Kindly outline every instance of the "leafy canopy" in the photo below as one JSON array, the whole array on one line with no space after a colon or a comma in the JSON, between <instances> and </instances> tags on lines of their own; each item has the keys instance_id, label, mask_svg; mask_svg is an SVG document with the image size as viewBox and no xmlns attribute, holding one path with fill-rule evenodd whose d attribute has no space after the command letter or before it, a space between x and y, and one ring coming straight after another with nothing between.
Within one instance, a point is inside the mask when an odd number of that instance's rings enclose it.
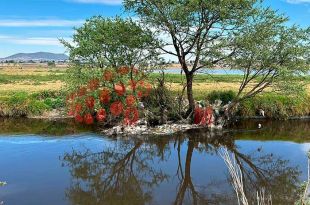
<instances>
[{"instance_id":1,"label":"leafy canopy","mask_svg":"<svg viewBox=\"0 0 310 205\"><path fill-rule=\"evenodd\" d=\"M62 41L69 51L71 60L77 63L92 67L107 68L105 67L116 68L123 66L134 66L138 65L143 66L153 63L157 60L157 53L155 48L154 50L154 43L155 41L153 35L150 30L143 28L131 19L123 19L118 17L114 18L105 18L98 15L87 20L85 24L81 27L76 29L76 32L73 37L73 44L63 41Z\"/></svg>"}]
</instances>

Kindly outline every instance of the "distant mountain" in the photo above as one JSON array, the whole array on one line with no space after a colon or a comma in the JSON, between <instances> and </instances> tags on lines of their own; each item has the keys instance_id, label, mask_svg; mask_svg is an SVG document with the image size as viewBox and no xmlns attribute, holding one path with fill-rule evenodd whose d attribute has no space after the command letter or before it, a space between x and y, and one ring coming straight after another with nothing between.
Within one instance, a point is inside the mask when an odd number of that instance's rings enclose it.
<instances>
[{"instance_id":1,"label":"distant mountain","mask_svg":"<svg viewBox=\"0 0 310 205\"><path fill-rule=\"evenodd\" d=\"M63 61L68 60L68 56L64 54L58 54L46 52L37 52L35 53L20 53L9 56L5 58L0 58L0 61L7 61L11 60L16 61Z\"/></svg>"}]
</instances>

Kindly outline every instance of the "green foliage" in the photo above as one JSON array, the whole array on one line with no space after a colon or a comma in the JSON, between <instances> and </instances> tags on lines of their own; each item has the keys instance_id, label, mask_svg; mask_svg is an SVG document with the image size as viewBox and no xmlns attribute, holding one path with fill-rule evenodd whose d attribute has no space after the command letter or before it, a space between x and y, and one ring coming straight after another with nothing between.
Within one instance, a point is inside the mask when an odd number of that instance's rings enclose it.
<instances>
[{"instance_id":1,"label":"green foliage","mask_svg":"<svg viewBox=\"0 0 310 205\"><path fill-rule=\"evenodd\" d=\"M107 68L115 69L121 66L137 67L140 70L146 70L150 64L155 64L159 60L156 46L156 41L149 29L140 27L141 26L131 19L115 18L105 18L98 15L87 20L85 24L81 27L76 29L76 32L73 37L73 44L63 41L62 42L68 49L70 53L70 59L72 64L72 68L68 70L68 84L74 86L83 84L93 78L101 78L103 71Z\"/></svg>"},{"instance_id":2,"label":"green foliage","mask_svg":"<svg viewBox=\"0 0 310 205\"><path fill-rule=\"evenodd\" d=\"M254 97L254 98L246 100L241 103L239 107L239 114L242 116L256 116L259 109L264 109L266 117L280 119L286 119L293 116L308 116L310 112L310 108L309 104L310 96L299 96L301 97L294 96L290 96L270 93L266 94Z\"/></svg>"},{"instance_id":3,"label":"green foliage","mask_svg":"<svg viewBox=\"0 0 310 205\"><path fill-rule=\"evenodd\" d=\"M16 105L16 106L24 104L28 99L28 94L25 92L17 92L19 93L14 93L12 97L9 99L8 103L12 105Z\"/></svg>"},{"instance_id":4,"label":"green foliage","mask_svg":"<svg viewBox=\"0 0 310 205\"><path fill-rule=\"evenodd\" d=\"M54 61L50 61L47 63L48 67L56 67L56 63Z\"/></svg>"},{"instance_id":5,"label":"green foliage","mask_svg":"<svg viewBox=\"0 0 310 205\"><path fill-rule=\"evenodd\" d=\"M186 76L188 95L191 105L193 107L192 86L192 74L204 67L213 67L217 64L223 61L232 68L239 69L245 73L242 82L240 91L237 95L237 100L241 100L252 97L262 92L268 87L273 86L277 86L277 90L291 91L295 92L303 89L302 84L298 81L292 80L298 75L303 74L310 69L309 64L310 43L309 42L309 28L303 29L297 26L287 27L288 19L284 16L273 10L264 6L263 1L257 0L234 0L212 1L213 0L192 1L182 0L178 1L164 0L125 0L124 5L127 10L136 13L145 25L156 28L154 32L158 36L165 34L171 38L160 39L161 43L161 48L164 52L176 56ZM167 51L164 47L168 44L173 44L175 51ZM189 66L187 62L188 56L195 62Z\"/></svg>"},{"instance_id":6,"label":"green foliage","mask_svg":"<svg viewBox=\"0 0 310 205\"><path fill-rule=\"evenodd\" d=\"M308 60L309 59L310 47L309 29L303 29L297 26L288 27L286 24L287 18L268 8L262 8L253 15L253 20L246 21L243 30L234 37L234 44L239 45L236 49L236 54L227 59L226 62L237 69L243 70L244 76L240 92L238 94L238 100L252 97L262 92L268 87L273 87L276 91L295 93L303 90L303 82L295 80L296 76L304 75L309 71L310 67ZM250 89L245 89L249 87L253 87ZM253 80L257 81L253 84Z\"/></svg>"},{"instance_id":7,"label":"green foliage","mask_svg":"<svg viewBox=\"0 0 310 205\"><path fill-rule=\"evenodd\" d=\"M47 98L44 100L44 104L48 106L50 108L55 109L64 108L65 106L64 98L57 97L59 98Z\"/></svg>"},{"instance_id":8,"label":"green foliage","mask_svg":"<svg viewBox=\"0 0 310 205\"><path fill-rule=\"evenodd\" d=\"M30 94L26 92L15 92L10 94L9 97L3 97L0 102L0 116L12 117L16 117L34 115L41 115L44 111L52 109L59 109L64 108L65 104L64 99L65 94L61 92L53 91L40 91L42 92Z\"/></svg>"},{"instance_id":9,"label":"green foliage","mask_svg":"<svg viewBox=\"0 0 310 205\"><path fill-rule=\"evenodd\" d=\"M13 75L1 74L0 79L0 83L12 83L22 81L39 82L44 82L54 80L64 80L64 74L57 74L51 73L53 74L45 75Z\"/></svg>"},{"instance_id":10,"label":"green foliage","mask_svg":"<svg viewBox=\"0 0 310 205\"><path fill-rule=\"evenodd\" d=\"M212 92L208 94L207 99L211 102L209 103L214 103L216 99L217 100L221 100L223 104L226 104L230 102L235 98L236 94L234 91L230 90L228 91L212 91Z\"/></svg>"},{"instance_id":11,"label":"green foliage","mask_svg":"<svg viewBox=\"0 0 310 205\"><path fill-rule=\"evenodd\" d=\"M47 98L52 98L54 99L59 97L60 98L64 97L66 96L66 92L62 91L54 91L48 90L45 90L32 94L33 97L38 99L39 100L43 100Z\"/></svg>"},{"instance_id":12,"label":"green foliage","mask_svg":"<svg viewBox=\"0 0 310 205\"><path fill-rule=\"evenodd\" d=\"M33 99L31 99L28 104L27 106L27 110L29 114L33 115L37 115L41 114L44 110L48 110L50 107L43 102L42 101L38 101Z\"/></svg>"},{"instance_id":13,"label":"green foliage","mask_svg":"<svg viewBox=\"0 0 310 205\"><path fill-rule=\"evenodd\" d=\"M151 91L149 96L143 99L143 101L145 105L147 110L151 112L152 114L151 116L147 116L148 118L148 122L153 125L162 124L163 124L168 120L176 121L176 120L180 119L180 115L181 113L178 101L177 100L177 95L172 94L167 88L165 85L164 79L159 79L158 77L158 82L156 86L155 85L152 91Z\"/></svg>"}]
</instances>

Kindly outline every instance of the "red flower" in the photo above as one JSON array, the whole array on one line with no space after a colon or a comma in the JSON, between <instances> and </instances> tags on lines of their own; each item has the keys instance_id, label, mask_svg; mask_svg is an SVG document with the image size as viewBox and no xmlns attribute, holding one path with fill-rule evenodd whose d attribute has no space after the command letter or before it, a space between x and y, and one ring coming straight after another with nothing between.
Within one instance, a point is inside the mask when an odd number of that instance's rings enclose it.
<instances>
[{"instance_id":1,"label":"red flower","mask_svg":"<svg viewBox=\"0 0 310 205\"><path fill-rule=\"evenodd\" d=\"M117 94L117 95L122 96L123 96L126 91L126 89L123 83L119 83L121 84L116 84L114 87L114 89Z\"/></svg>"},{"instance_id":2,"label":"red flower","mask_svg":"<svg viewBox=\"0 0 310 205\"><path fill-rule=\"evenodd\" d=\"M194 110L194 124L200 124L201 120L202 120L203 109L197 106L196 106Z\"/></svg>"},{"instance_id":3,"label":"red flower","mask_svg":"<svg viewBox=\"0 0 310 205\"><path fill-rule=\"evenodd\" d=\"M110 99L111 99L110 95L110 91L109 90L105 88L106 89L103 89L100 93L99 98L100 102L105 104L109 103Z\"/></svg>"},{"instance_id":4,"label":"red flower","mask_svg":"<svg viewBox=\"0 0 310 205\"><path fill-rule=\"evenodd\" d=\"M148 96L151 91L152 88L150 84L148 83L146 83L145 86L145 91L144 96Z\"/></svg>"},{"instance_id":5,"label":"red flower","mask_svg":"<svg viewBox=\"0 0 310 205\"><path fill-rule=\"evenodd\" d=\"M117 102L112 103L110 107L111 114L114 116L119 116L123 111L123 104L119 101L115 101Z\"/></svg>"},{"instance_id":6,"label":"red flower","mask_svg":"<svg viewBox=\"0 0 310 205\"><path fill-rule=\"evenodd\" d=\"M136 90L137 82L133 81L135 80L130 80L128 84L129 84L133 92L134 91Z\"/></svg>"},{"instance_id":7,"label":"red flower","mask_svg":"<svg viewBox=\"0 0 310 205\"><path fill-rule=\"evenodd\" d=\"M106 116L106 112L105 109L101 108L103 109L99 109L96 116L97 121L101 122L105 120Z\"/></svg>"},{"instance_id":8,"label":"red flower","mask_svg":"<svg viewBox=\"0 0 310 205\"><path fill-rule=\"evenodd\" d=\"M139 81L137 85L138 89L139 89L140 93L138 93L139 97L141 98L143 96L148 96L152 88L151 84L148 83L143 81Z\"/></svg>"},{"instance_id":9,"label":"red flower","mask_svg":"<svg viewBox=\"0 0 310 205\"><path fill-rule=\"evenodd\" d=\"M82 105L79 103L78 102L75 106L75 113L80 113L82 110Z\"/></svg>"},{"instance_id":10,"label":"red flower","mask_svg":"<svg viewBox=\"0 0 310 205\"><path fill-rule=\"evenodd\" d=\"M129 107L125 110L125 114L124 123L126 125L132 125L136 123L138 121L139 117L139 113L137 108Z\"/></svg>"},{"instance_id":11,"label":"red flower","mask_svg":"<svg viewBox=\"0 0 310 205\"><path fill-rule=\"evenodd\" d=\"M137 74L136 75L139 73L138 69L137 69L133 67L131 69L133 74Z\"/></svg>"},{"instance_id":12,"label":"red flower","mask_svg":"<svg viewBox=\"0 0 310 205\"><path fill-rule=\"evenodd\" d=\"M95 100L93 96L89 96L88 98L87 96L85 103L86 101L86 106L91 109L93 109L94 108Z\"/></svg>"},{"instance_id":13,"label":"red flower","mask_svg":"<svg viewBox=\"0 0 310 205\"><path fill-rule=\"evenodd\" d=\"M82 87L80 88L79 88L78 92L78 96L81 96L79 97L86 95L87 91L86 87Z\"/></svg>"},{"instance_id":14,"label":"red flower","mask_svg":"<svg viewBox=\"0 0 310 205\"><path fill-rule=\"evenodd\" d=\"M84 118L84 122L88 125L95 123L94 122L94 120L91 114L89 113L85 115Z\"/></svg>"},{"instance_id":15,"label":"red flower","mask_svg":"<svg viewBox=\"0 0 310 205\"><path fill-rule=\"evenodd\" d=\"M128 107L130 107L134 105L136 101L135 97L132 95L128 95L126 98L126 103Z\"/></svg>"},{"instance_id":16,"label":"red flower","mask_svg":"<svg viewBox=\"0 0 310 205\"><path fill-rule=\"evenodd\" d=\"M125 75L129 73L129 68L127 66L123 66L119 68L118 71L121 75Z\"/></svg>"},{"instance_id":17,"label":"red flower","mask_svg":"<svg viewBox=\"0 0 310 205\"><path fill-rule=\"evenodd\" d=\"M75 117L75 120L80 123L84 122L83 121L83 117L81 115L77 114Z\"/></svg>"},{"instance_id":18,"label":"red flower","mask_svg":"<svg viewBox=\"0 0 310 205\"><path fill-rule=\"evenodd\" d=\"M72 101L75 99L75 93L70 93L67 97L67 99L66 97L67 102Z\"/></svg>"},{"instance_id":19,"label":"red flower","mask_svg":"<svg viewBox=\"0 0 310 205\"><path fill-rule=\"evenodd\" d=\"M139 99L140 97L140 100L143 96L143 92L142 91L138 91L137 94Z\"/></svg>"},{"instance_id":20,"label":"red flower","mask_svg":"<svg viewBox=\"0 0 310 205\"><path fill-rule=\"evenodd\" d=\"M95 79L90 80L88 84L88 88L92 91L96 90L97 88L98 90L99 84L99 79L95 78Z\"/></svg>"},{"instance_id":21,"label":"red flower","mask_svg":"<svg viewBox=\"0 0 310 205\"><path fill-rule=\"evenodd\" d=\"M212 107L208 107L204 109L201 108L197 106L194 111L194 122L195 124L199 124L204 126L208 124L209 126L212 122L213 111Z\"/></svg>"},{"instance_id":22,"label":"red flower","mask_svg":"<svg viewBox=\"0 0 310 205\"><path fill-rule=\"evenodd\" d=\"M70 108L68 112L68 116L74 116L74 112L72 108Z\"/></svg>"},{"instance_id":23,"label":"red flower","mask_svg":"<svg viewBox=\"0 0 310 205\"><path fill-rule=\"evenodd\" d=\"M104 72L104 76L103 77L105 81L110 81L108 82L112 81L113 77L113 72L109 70L107 70Z\"/></svg>"}]
</instances>

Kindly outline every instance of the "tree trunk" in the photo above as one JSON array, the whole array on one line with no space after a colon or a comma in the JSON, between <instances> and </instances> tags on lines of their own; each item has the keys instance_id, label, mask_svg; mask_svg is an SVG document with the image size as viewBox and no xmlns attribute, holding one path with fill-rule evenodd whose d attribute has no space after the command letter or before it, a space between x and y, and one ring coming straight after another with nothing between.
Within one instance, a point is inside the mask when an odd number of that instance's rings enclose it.
<instances>
[{"instance_id":1,"label":"tree trunk","mask_svg":"<svg viewBox=\"0 0 310 205\"><path fill-rule=\"evenodd\" d=\"M187 114L187 116L191 115L190 117L194 116L193 115L193 111L195 107L195 104L193 94L193 72L192 74L191 72L186 74L187 92L187 96L189 104L189 106L188 110L186 114Z\"/></svg>"}]
</instances>

